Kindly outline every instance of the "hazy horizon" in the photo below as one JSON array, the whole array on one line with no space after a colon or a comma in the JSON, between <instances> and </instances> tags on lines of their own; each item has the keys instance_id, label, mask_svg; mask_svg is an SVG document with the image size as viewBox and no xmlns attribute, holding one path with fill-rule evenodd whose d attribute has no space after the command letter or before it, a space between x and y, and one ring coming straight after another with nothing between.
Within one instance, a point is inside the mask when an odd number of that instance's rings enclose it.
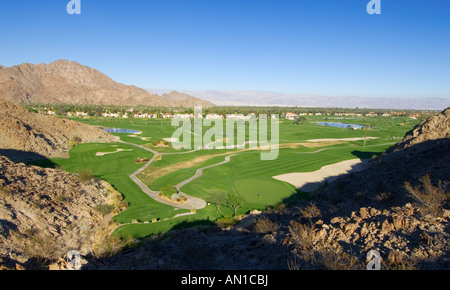
<instances>
[{"instance_id":1,"label":"hazy horizon","mask_svg":"<svg viewBox=\"0 0 450 290\"><path fill-rule=\"evenodd\" d=\"M231 0L223 1L192 0L142 1L81 1L81 14L68 15L66 8L69 1L38 1L24 0L0 4L0 23L9 28L3 32L4 45L0 46L0 65L9 66L25 63L49 63L58 59L68 59L99 70L118 82L143 88L167 88L173 90L196 91L220 90L243 91L255 90L288 94L307 94L327 96L391 97L405 96L409 98L428 97L450 98L450 59L449 16L450 2L444 0L428 1L411 0L406 2L381 0L381 15L370 15L366 8L369 0L341 1L324 0L246 1Z\"/></svg>"}]
</instances>

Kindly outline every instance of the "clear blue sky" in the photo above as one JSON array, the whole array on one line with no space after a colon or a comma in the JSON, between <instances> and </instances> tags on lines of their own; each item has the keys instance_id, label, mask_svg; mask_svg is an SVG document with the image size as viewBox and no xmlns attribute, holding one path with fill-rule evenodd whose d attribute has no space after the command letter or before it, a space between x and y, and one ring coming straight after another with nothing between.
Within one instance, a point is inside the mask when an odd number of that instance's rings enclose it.
<instances>
[{"instance_id":1,"label":"clear blue sky","mask_svg":"<svg viewBox=\"0 0 450 290\"><path fill-rule=\"evenodd\" d=\"M382 0L382 15L369 15L366 11L367 0L146 0L132 1L81 0L82 15L69 15L66 11L67 0L1 0L0 5L0 64L10 66L22 63L49 63L58 59L68 59L98 69L118 82L136 85L144 88L190 90L261 90L285 93L305 93L331 95L434 97L450 98L450 0Z\"/></svg>"}]
</instances>

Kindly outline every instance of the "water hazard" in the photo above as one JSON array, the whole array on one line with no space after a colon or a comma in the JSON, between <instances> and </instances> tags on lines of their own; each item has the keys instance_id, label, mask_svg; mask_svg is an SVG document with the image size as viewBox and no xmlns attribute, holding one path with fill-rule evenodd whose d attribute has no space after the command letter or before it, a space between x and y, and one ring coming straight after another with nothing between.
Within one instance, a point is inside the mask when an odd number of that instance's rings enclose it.
<instances>
[{"instance_id":1,"label":"water hazard","mask_svg":"<svg viewBox=\"0 0 450 290\"><path fill-rule=\"evenodd\" d=\"M354 124L350 124L338 122L317 122L318 125L327 126L343 128L351 128L358 129L362 129L365 127L362 125Z\"/></svg>"},{"instance_id":2,"label":"water hazard","mask_svg":"<svg viewBox=\"0 0 450 290\"><path fill-rule=\"evenodd\" d=\"M136 134L141 132L139 131L129 129L115 128L103 128L101 129L109 133L121 133Z\"/></svg>"}]
</instances>

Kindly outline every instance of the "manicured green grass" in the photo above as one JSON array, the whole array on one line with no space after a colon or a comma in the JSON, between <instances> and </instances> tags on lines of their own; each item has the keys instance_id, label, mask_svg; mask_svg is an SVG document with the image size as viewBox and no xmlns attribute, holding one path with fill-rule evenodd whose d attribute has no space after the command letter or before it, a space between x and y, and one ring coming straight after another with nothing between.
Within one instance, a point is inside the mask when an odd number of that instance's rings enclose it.
<instances>
[{"instance_id":1,"label":"manicured green grass","mask_svg":"<svg viewBox=\"0 0 450 290\"><path fill-rule=\"evenodd\" d=\"M142 163L138 164L134 162L138 157L151 159L152 155L151 153L131 145L118 143L114 144L96 144L82 144L70 150L70 159L64 159L58 158L49 160L54 164L69 172L75 173L80 170L85 169L90 169L93 175L110 183L113 187L124 195L124 199L129 205L128 209L115 217L115 221L122 223L129 223L133 220L143 221L151 221L154 219L163 219L184 211L175 211L174 208L157 202L152 199L147 195L130 179L128 175L134 172L144 165ZM114 152L118 149L131 150L101 156L96 156L96 152ZM32 164L46 166L42 162L35 162Z\"/></svg>"},{"instance_id":2,"label":"manicured green grass","mask_svg":"<svg viewBox=\"0 0 450 290\"><path fill-rule=\"evenodd\" d=\"M370 158L374 155L380 154L398 140L390 140L395 136L402 136L418 122L407 118L384 119L380 118L332 119L314 116L299 126L288 120L280 120L280 143L299 143L310 139L351 138L368 136L380 138L376 140L367 140L365 147L363 141L357 141L311 148L301 146L296 148L281 148L277 160L263 161L259 151L215 150L203 150L186 154L164 155L162 159L154 162L146 171L150 177L141 174L139 178L155 191L168 184L175 185L194 175L197 169L223 161L225 157L224 153L237 153L229 163L206 169L201 177L184 186L181 191L208 201L212 193L222 191L228 194L234 193L241 197L243 201L238 211L238 215L254 209L264 210L268 206L295 201L304 197L293 185L273 179L273 176L286 173L315 171L323 166L354 158ZM129 204L129 208L115 217L115 221L124 224L117 229L114 234L120 236L131 235L137 239L150 235L163 233L185 227L209 225L218 218L225 216L232 216L233 212L230 207L222 206L220 214L213 203L193 215L172 218L177 214L189 212L158 203L146 195L128 176L144 165L133 162L139 157L151 159L151 153L131 145L119 143L115 144L84 144L76 147L70 151L70 159L54 159L40 164L44 166L56 165L71 173L83 169L90 169L95 176L109 182L122 193ZM157 151L167 153L181 153L189 150L178 151L167 147L153 147L148 143L171 137L175 129L170 124L170 120L144 120L116 119L113 127L136 130L143 132L137 137L130 137L131 134L114 134L124 141L140 145L144 145ZM372 128L366 132L362 130L352 130L316 125L317 121L332 121L356 124L369 124ZM176 167L168 173L156 179L151 179L151 172L159 169L181 164L186 162L186 166ZM79 121L93 125L109 127L113 122L101 119L78 119ZM118 148L129 150L103 156L95 156L95 152L115 152ZM192 161L209 155L218 155L188 165ZM156 219L160 221L147 223ZM268 127L270 139L270 123ZM248 141L248 125L246 133ZM145 141L141 137L149 137ZM208 129L204 127L203 134Z\"/></svg>"},{"instance_id":3,"label":"manicured green grass","mask_svg":"<svg viewBox=\"0 0 450 290\"><path fill-rule=\"evenodd\" d=\"M168 232L172 230L183 229L191 227L205 226L209 227L214 225L214 221L218 216L216 208L214 205L208 205L207 207L199 211L194 215L188 215L166 220L159 221L153 223L129 224L118 227L113 234L120 237L126 237L131 235L135 238L143 238L147 236L160 234ZM231 210L224 209L225 213L231 216Z\"/></svg>"}]
</instances>

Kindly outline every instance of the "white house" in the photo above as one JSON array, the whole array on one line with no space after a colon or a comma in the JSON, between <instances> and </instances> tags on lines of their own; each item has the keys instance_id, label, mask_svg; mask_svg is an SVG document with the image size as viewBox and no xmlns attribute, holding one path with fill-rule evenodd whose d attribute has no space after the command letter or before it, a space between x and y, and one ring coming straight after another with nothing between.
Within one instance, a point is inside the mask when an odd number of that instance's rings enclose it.
<instances>
[{"instance_id":1,"label":"white house","mask_svg":"<svg viewBox=\"0 0 450 290\"><path fill-rule=\"evenodd\" d=\"M289 120L294 121L294 120L299 118L299 116L298 115L294 113L288 112L287 114L286 112L285 118Z\"/></svg>"}]
</instances>

